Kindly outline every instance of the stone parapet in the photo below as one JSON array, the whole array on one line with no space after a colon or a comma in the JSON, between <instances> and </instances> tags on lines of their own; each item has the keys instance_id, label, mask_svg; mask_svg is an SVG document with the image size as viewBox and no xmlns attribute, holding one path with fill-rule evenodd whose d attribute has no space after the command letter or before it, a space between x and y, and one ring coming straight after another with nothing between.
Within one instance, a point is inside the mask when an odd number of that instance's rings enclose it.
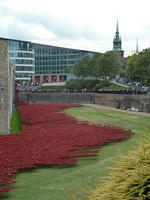
<instances>
[{"instance_id":1,"label":"stone parapet","mask_svg":"<svg viewBox=\"0 0 150 200\"><path fill-rule=\"evenodd\" d=\"M130 109L133 107L137 109L141 112L150 112L149 105L150 107L150 95L146 95L120 94L112 94L84 93L19 93L20 97L22 101L29 103L83 103L96 104L113 107L120 109Z\"/></svg>"}]
</instances>

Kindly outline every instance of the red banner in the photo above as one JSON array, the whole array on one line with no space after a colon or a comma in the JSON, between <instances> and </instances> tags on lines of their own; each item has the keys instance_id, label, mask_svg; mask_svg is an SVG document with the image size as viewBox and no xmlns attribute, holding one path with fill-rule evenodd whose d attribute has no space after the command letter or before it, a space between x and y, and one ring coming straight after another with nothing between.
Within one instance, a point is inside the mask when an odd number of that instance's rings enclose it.
<instances>
[{"instance_id":1,"label":"red banner","mask_svg":"<svg viewBox=\"0 0 150 200\"><path fill-rule=\"evenodd\" d=\"M58 75L56 75L56 82L60 82L60 76Z\"/></svg>"},{"instance_id":2,"label":"red banner","mask_svg":"<svg viewBox=\"0 0 150 200\"><path fill-rule=\"evenodd\" d=\"M40 75L40 84L44 83L43 82L43 75Z\"/></svg>"},{"instance_id":3,"label":"red banner","mask_svg":"<svg viewBox=\"0 0 150 200\"><path fill-rule=\"evenodd\" d=\"M51 81L51 75L49 73L48 78L48 83L52 82Z\"/></svg>"},{"instance_id":4,"label":"red banner","mask_svg":"<svg viewBox=\"0 0 150 200\"><path fill-rule=\"evenodd\" d=\"M35 76L33 74L31 77L31 83L34 84L35 82Z\"/></svg>"}]
</instances>

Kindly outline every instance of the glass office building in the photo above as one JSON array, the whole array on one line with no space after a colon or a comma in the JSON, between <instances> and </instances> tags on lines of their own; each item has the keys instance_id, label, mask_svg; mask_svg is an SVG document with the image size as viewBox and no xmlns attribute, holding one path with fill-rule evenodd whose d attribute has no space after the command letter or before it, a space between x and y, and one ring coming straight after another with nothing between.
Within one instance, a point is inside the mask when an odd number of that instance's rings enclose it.
<instances>
[{"instance_id":1,"label":"glass office building","mask_svg":"<svg viewBox=\"0 0 150 200\"><path fill-rule=\"evenodd\" d=\"M76 61L80 59L84 56L88 54L90 55L93 53L91 52L85 51L59 47L47 45L37 44L33 43L33 48L35 52L35 77L37 81L39 81L42 74L43 80L43 82L49 82L66 81L67 79L67 74L66 74L64 69L67 67L71 68L76 62Z\"/></svg>"},{"instance_id":2,"label":"glass office building","mask_svg":"<svg viewBox=\"0 0 150 200\"><path fill-rule=\"evenodd\" d=\"M13 40L9 40L9 60L10 64L14 65L15 69L15 79L18 83L22 83L26 84L30 82L31 80L31 76L35 74L35 57L34 50L32 46L33 46L31 42L21 41Z\"/></svg>"},{"instance_id":3,"label":"glass office building","mask_svg":"<svg viewBox=\"0 0 150 200\"><path fill-rule=\"evenodd\" d=\"M80 59L84 56L87 55L92 56L93 52L86 51L82 50L66 48L48 45L41 44L25 41L9 39L5 38L5 39L9 40L9 60L10 64L14 65L15 69L15 79L18 83L27 85L31 83L40 83L61 82L65 82L68 78L68 74L64 72L66 71L64 70L67 66L67 68L72 68L76 61Z\"/></svg>"}]
</instances>

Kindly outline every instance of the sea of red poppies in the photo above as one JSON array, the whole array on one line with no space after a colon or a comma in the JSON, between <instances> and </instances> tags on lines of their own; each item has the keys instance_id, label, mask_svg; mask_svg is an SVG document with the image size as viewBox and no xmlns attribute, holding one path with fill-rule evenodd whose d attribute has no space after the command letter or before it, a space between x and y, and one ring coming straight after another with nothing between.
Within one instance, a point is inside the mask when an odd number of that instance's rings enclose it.
<instances>
[{"instance_id":1,"label":"sea of red poppies","mask_svg":"<svg viewBox=\"0 0 150 200\"><path fill-rule=\"evenodd\" d=\"M13 176L19 169L34 168L38 165L73 165L77 163L77 157L86 157L99 155L98 154L100 147L106 143L111 142L120 141L130 137L132 133L128 130L124 130L120 128L108 126L100 125L90 125L85 122L79 122L75 119L67 116L63 111L66 107L67 108L75 106L80 106L73 104L37 104L23 105L23 104L18 106L19 111L21 119L22 130L19 134L3 135L0 136L0 194L11 191L9 185L15 183L15 180L13 180Z\"/></svg>"}]
</instances>

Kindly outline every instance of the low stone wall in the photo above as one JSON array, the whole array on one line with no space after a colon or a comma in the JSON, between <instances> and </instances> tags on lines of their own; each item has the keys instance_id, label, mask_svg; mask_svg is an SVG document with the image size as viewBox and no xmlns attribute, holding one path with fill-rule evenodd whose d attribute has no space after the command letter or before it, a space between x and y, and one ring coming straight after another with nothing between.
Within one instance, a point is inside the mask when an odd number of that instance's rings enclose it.
<instances>
[{"instance_id":1,"label":"low stone wall","mask_svg":"<svg viewBox=\"0 0 150 200\"><path fill-rule=\"evenodd\" d=\"M93 94L85 93L23 93L25 94L21 93L19 95L22 101L29 103L92 103L93 101Z\"/></svg>"},{"instance_id":2,"label":"low stone wall","mask_svg":"<svg viewBox=\"0 0 150 200\"><path fill-rule=\"evenodd\" d=\"M134 107L140 111L141 112L150 112L150 95L139 95L121 94L95 94L94 97L94 103L97 104L108 106L114 107L120 109L125 109Z\"/></svg>"},{"instance_id":3,"label":"low stone wall","mask_svg":"<svg viewBox=\"0 0 150 200\"><path fill-rule=\"evenodd\" d=\"M85 93L27 93L23 94L19 94L22 101L29 103L83 103L96 104L108 106L113 107L120 109L125 109L134 107L140 111L141 112L149 112L150 114L150 95L139 95L119 94L111 94Z\"/></svg>"}]
</instances>

